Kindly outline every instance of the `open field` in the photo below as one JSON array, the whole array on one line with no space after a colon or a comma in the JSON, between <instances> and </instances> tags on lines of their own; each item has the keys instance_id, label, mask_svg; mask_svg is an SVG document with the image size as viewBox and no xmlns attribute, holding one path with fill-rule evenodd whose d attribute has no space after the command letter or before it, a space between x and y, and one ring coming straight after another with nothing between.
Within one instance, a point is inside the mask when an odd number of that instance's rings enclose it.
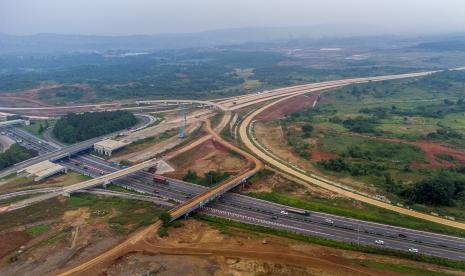
<instances>
[{"instance_id":1,"label":"open field","mask_svg":"<svg viewBox=\"0 0 465 276\"><path fill-rule=\"evenodd\" d=\"M170 160L170 164L174 165L175 172L168 174L169 176L182 179L186 175L189 170L196 173L197 175L202 176L211 171L227 172L227 173L232 175L238 172L246 165L246 161L241 156L230 151L229 149L214 141L208 140L197 147L181 154Z\"/></svg>"},{"instance_id":2,"label":"open field","mask_svg":"<svg viewBox=\"0 0 465 276\"><path fill-rule=\"evenodd\" d=\"M337 182L349 188L366 194L370 194L402 206L406 205L433 214L463 220L463 201L455 194L441 196L450 199L445 202L417 199L426 193L425 183L435 182L437 186L447 182L446 178L455 179L450 189L455 192L453 185L462 185L462 168L465 164L465 151L462 147L463 137L462 131L463 101L459 92L464 86L465 76L463 72L445 72L418 79L354 85L323 93L317 108L300 111L280 120L254 123L254 131L258 141L280 158L307 171ZM435 99L439 88L445 91L440 101L430 101L428 97ZM269 132L276 133L270 138Z\"/></svg>"},{"instance_id":3,"label":"open field","mask_svg":"<svg viewBox=\"0 0 465 276\"><path fill-rule=\"evenodd\" d=\"M53 199L27 208L9 213L1 216L0 240L5 246L0 251L2 261L0 267L0 274L40 275L53 274L59 269L67 265L78 263L89 256L97 255L118 243L123 237L141 227L151 223L155 220L162 209L155 207L150 203L114 198L99 197L86 194L82 194L67 198ZM21 252L17 251L22 246Z\"/></svg>"},{"instance_id":4,"label":"open field","mask_svg":"<svg viewBox=\"0 0 465 276\"><path fill-rule=\"evenodd\" d=\"M393 257L386 257L331 248L289 238L272 235L251 229L244 228L234 223L231 227L224 220L205 217L201 217L201 222L191 219L183 221L179 227L173 227L169 229L167 238L153 237L140 244L136 244L129 252L111 263L106 267L92 271L97 274L103 273L107 275L135 274L143 272L165 275L182 275L192 273L196 275L255 275L259 273L275 275L275 274L296 275L318 274L324 272L330 275L399 275L406 271L413 271L419 273L430 273L424 275L443 275L461 273L456 270L435 265L416 262ZM384 267L381 271L378 267Z\"/></svg>"}]
</instances>

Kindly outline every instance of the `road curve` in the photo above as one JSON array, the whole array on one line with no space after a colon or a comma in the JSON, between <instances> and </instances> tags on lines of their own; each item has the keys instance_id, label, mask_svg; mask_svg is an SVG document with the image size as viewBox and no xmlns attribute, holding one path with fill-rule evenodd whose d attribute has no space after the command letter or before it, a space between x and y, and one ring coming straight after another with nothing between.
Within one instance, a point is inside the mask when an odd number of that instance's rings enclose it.
<instances>
[{"instance_id":1,"label":"road curve","mask_svg":"<svg viewBox=\"0 0 465 276\"><path fill-rule=\"evenodd\" d=\"M365 196L340 188L322 181L322 180L311 177L300 172L286 164L280 162L273 158L260 148L253 143L248 134L250 124L257 115L274 105L280 102L287 100L297 95L291 95L266 105L253 112L242 121L239 128L239 135L245 146L252 152L262 160L271 165L286 173L302 180L319 186L330 191L332 191L350 198L402 214L448 226L454 227L465 230L465 224L458 222L449 220L415 211L396 206ZM335 86L331 86L329 87L323 87L312 89L312 91L324 90Z\"/></svg>"}]
</instances>

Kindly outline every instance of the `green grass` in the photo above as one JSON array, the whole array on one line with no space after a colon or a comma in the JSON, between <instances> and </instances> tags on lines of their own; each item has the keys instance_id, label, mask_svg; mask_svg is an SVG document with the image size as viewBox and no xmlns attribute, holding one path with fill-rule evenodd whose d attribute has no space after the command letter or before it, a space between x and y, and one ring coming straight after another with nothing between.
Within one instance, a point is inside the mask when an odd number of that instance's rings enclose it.
<instances>
[{"instance_id":1,"label":"green grass","mask_svg":"<svg viewBox=\"0 0 465 276\"><path fill-rule=\"evenodd\" d=\"M20 201L26 199L30 197L36 196L39 194L30 194L26 195L22 195L11 197L4 199L0 200L0 205L4 205L9 204L11 203Z\"/></svg>"},{"instance_id":2,"label":"green grass","mask_svg":"<svg viewBox=\"0 0 465 276\"><path fill-rule=\"evenodd\" d=\"M28 126L21 126L21 128L31 133L32 134L41 138L43 138L43 134L47 127L50 126L54 126L52 125L56 122L53 120L31 120L31 124ZM41 129L41 125L42 127L42 132Z\"/></svg>"},{"instance_id":3,"label":"green grass","mask_svg":"<svg viewBox=\"0 0 465 276\"><path fill-rule=\"evenodd\" d=\"M121 186L115 185L108 185L106 189L119 192L135 194L142 195L144 194L136 191L135 191L127 189Z\"/></svg>"},{"instance_id":4,"label":"green grass","mask_svg":"<svg viewBox=\"0 0 465 276\"><path fill-rule=\"evenodd\" d=\"M214 115L214 116L210 118L211 123L211 127L214 128L220 123L224 115L224 112L219 112Z\"/></svg>"},{"instance_id":5,"label":"green grass","mask_svg":"<svg viewBox=\"0 0 465 276\"><path fill-rule=\"evenodd\" d=\"M70 229L65 229L65 230L57 232L55 234L48 238L40 242L40 244L38 244L38 246L49 245L53 244L59 241L70 238L71 237L71 233Z\"/></svg>"},{"instance_id":6,"label":"green grass","mask_svg":"<svg viewBox=\"0 0 465 276\"><path fill-rule=\"evenodd\" d=\"M126 234L142 226L148 225L152 223L157 219L161 209L153 205L152 203L125 199L114 197L102 197L86 194L78 194L78 195L70 197L67 203L69 208L89 207L94 214L97 211L109 213L113 211L117 212L108 221L111 229L118 234Z\"/></svg>"},{"instance_id":7,"label":"green grass","mask_svg":"<svg viewBox=\"0 0 465 276\"><path fill-rule=\"evenodd\" d=\"M272 202L304 209L308 210L328 213L347 217L393 225L414 229L452 235L456 236L465 237L465 232L455 228L441 225L418 219L413 218L366 204L360 203L363 207L361 208L354 208L354 204L352 200L340 199L334 199L330 200L318 198L313 198L306 200L300 199L276 192L261 192L259 193L247 193L247 195Z\"/></svg>"},{"instance_id":8,"label":"green grass","mask_svg":"<svg viewBox=\"0 0 465 276\"><path fill-rule=\"evenodd\" d=\"M420 148L410 145L373 139L372 138L344 135L326 134L323 139L320 140L322 144L322 150L340 155L348 154L347 153L350 147L358 147L361 151L369 153L370 161L382 162L390 166L396 166L408 164L412 162L425 162L424 155Z\"/></svg>"},{"instance_id":9,"label":"green grass","mask_svg":"<svg viewBox=\"0 0 465 276\"><path fill-rule=\"evenodd\" d=\"M38 236L41 234L46 232L50 229L49 225L45 224L40 224L26 229L26 232L30 235L34 237Z\"/></svg>"},{"instance_id":10,"label":"green grass","mask_svg":"<svg viewBox=\"0 0 465 276\"><path fill-rule=\"evenodd\" d=\"M24 208L9 212L0 215L0 231L2 231L12 227L19 226L46 220L55 219L61 217L67 209L65 204L56 198L47 200Z\"/></svg>"},{"instance_id":11,"label":"green grass","mask_svg":"<svg viewBox=\"0 0 465 276\"><path fill-rule=\"evenodd\" d=\"M246 224L239 222L226 220L222 218L213 217L197 214L194 217L201 220L218 229L223 233L234 233L234 229L230 228L238 228L253 232L278 236L300 241L331 247L348 250L357 251L373 254L393 256L427 263L431 263L465 271L465 262L430 256L399 251L373 247L364 245L348 243L330 240L322 238L309 236L293 233L287 231L274 229L262 226Z\"/></svg>"}]
</instances>

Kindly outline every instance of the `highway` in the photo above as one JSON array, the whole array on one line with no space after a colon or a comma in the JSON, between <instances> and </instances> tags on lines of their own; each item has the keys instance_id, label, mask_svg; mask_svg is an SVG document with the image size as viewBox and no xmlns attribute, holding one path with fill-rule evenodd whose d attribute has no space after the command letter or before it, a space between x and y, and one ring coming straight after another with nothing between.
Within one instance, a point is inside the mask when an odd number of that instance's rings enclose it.
<instances>
[{"instance_id":1,"label":"highway","mask_svg":"<svg viewBox=\"0 0 465 276\"><path fill-rule=\"evenodd\" d=\"M69 146L58 148L58 146L44 141L37 138L23 130L15 128L15 129L11 131L7 129L1 131L13 133L22 139L26 143L21 143L21 145L31 148L39 152L39 156L27 160L16 164L0 171L0 178L4 177L12 173L32 165L46 160L55 161L59 160L70 155L75 154L88 149L92 147L94 143L112 137L121 132L121 131L116 132L77 143ZM150 124L151 122L149 118L145 116L138 116L143 119L133 128L138 128L142 126ZM42 144L47 147L47 151L43 150Z\"/></svg>"},{"instance_id":2,"label":"highway","mask_svg":"<svg viewBox=\"0 0 465 276\"><path fill-rule=\"evenodd\" d=\"M178 103L191 102L207 104L213 106L226 110L230 109L234 110L262 102L281 98L285 96L289 96L302 94L312 90L318 89L320 90L338 87L356 83L362 83L372 81L378 81L408 78L425 76L439 71L429 71L423 72L383 76L378 76L362 78L355 78L300 85L272 90L265 93L259 93L249 94L232 98L228 98L224 100L212 101L180 100L169 100L169 102ZM116 134L111 134L78 143L68 147L30 159L0 171L0 178L31 165L46 160L56 161L71 154L77 153L92 146L97 141L111 137ZM31 110L53 110L53 108L60 110L73 108L73 106L66 106L64 107L50 107L26 108L17 107L13 108L7 107L0 107L0 110L10 111ZM85 105L85 107L91 107L100 108L103 106L112 106L103 104L98 104L94 105ZM140 103L168 102L168 101L141 101ZM75 108L81 108L82 106L75 106ZM147 118L143 117L147 124ZM119 107L118 104L113 107Z\"/></svg>"},{"instance_id":3,"label":"highway","mask_svg":"<svg viewBox=\"0 0 465 276\"><path fill-rule=\"evenodd\" d=\"M262 202L257 203L253 198L251 203L244 199L229 199L229 193L223 199L239 202L239 205L218 201L203 210L218 216L254 224L265 225L280 229L339 240L373 245L374 239L382 237L385 242L384 247L406 250L410 248L417 248L424 254L450 258L464 260L464 240L446 236L417 231L400 228L392 228L386 225L371 223L322 214L316 217L313 212L309 220L307 216L281 212L288 207ZM236 109L257 103L281 98L272 104L289 98L293 96L313 91L332 88L355 83L412 77L428 75L433 72L418 73L378 77L353 79L288 88L261 95L252 95L240 99L242 102L238 103L238 99L229 100L230 109ZM183 204L170 211L174 219L196 209L199 203L202 206L212 201L220 194L235 187L237 183L237 178L232 181L227 181L207 191L192 192L181 197L178 190L170 191L160 186L160 196L172 199ZM136 189L150 188L150 179L144 181L143 173L136 173L114 181ZM248 126L255 115L273 105L269 104L255 112L244 120L240 128L241 137L244 142L244 133L247 138ZM256 166L253 170L241 173L240 178L247 178L254 174L260 167ZM95 173L106 174L101 165L95 165ZM69 190L73 191L89 186L79 184ZM253 153L261 153L260 149L252 148ZM246 138L245 142L247 147L251 148ZM269 162L263 155L259 157ZM99 162L92 159L93 164ZM295 175L292 171L288 171L293 175ZM119 172L113 172L116 176ZM106 178L101 176L100 180ZM130 180L125 183L126 178ZM90 183L94 183L91 179Z\"/></svg>"},{"instance_id":4,"label":"highway","mask_svg":"<svg viewBox=\"0 0 465 276\"><path fill-rule=\"evenodd\" d=\"M378 246L373 243L377 239L382 239L385 243L384 247L405 250L409 248L418 248L421 253L450 258L464 260L465 256L465 239L409 229L358 220L312 211L310 216L299 215L291 213L284 215L280 212L290 207L229 192L210 204L201 211L207 214L243 222L266 226L298 233L317 236L342 241ZM163 201L169 199L175 202L182 203L196 196L205 192L208 188L178 180L170 179L168 185L152 183L152 175L144 171L140 171L111 181L114 183L159 198ZM74 157L70 160L63 160L62 164L69 168L86 174L93 177L99 177L121 170L105 161L87 154ZM42 195L48 198L62 192L55 190L48 195ZM332 224L327 223L326 219L332 220ZM155 188L159 193L154 193Z\"/></svg>"}]
</instances>

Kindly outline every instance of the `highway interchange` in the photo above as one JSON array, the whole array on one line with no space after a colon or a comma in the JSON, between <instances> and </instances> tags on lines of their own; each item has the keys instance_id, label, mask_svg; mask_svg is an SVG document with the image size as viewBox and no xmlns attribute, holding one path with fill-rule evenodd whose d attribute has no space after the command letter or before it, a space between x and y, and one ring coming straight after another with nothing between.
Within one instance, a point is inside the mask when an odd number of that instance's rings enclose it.
<instances>
[{"instance_id":1,"label":"highway interchange","mask_svg":"<svg viewBox=\"0 0 465 276\"><path fill-rule=\"evenodd\" d=\"M410 248L416 248L423 254L460 260L465 260L465 239L381 224L352 219L318 212L313 212L308 216L291 213L284 214L280 213L290 207L257 199L231 192L230 191L201 210L202 213L245 223L265 226L297 233L352 243L356 243L406 251ZM182 203L189 199L206 191L206 187L173 179L169 179L168 185L153 183L151 173L140 171L117 179L113 183L135 191L178 204ZM88 154L84 153L68 159L62 159L60 163L68 168L93 177L99 177L103 174L108 174L122 169L116 165ZM18 136L24 141L31 144L43 154L50 150L57 149L46 141L27 133L27 135ZM22 130L15 128L9 128L10 133L25 134ZM375 240L383 240L385 245L375 245ZM328 218L333 223L327 223Z\"/></svg>"},{"instance_id":2,"label":"highway interchange","mask_svg":"<svg viewBox=\"0 0 465 276\"><path fill-rule=\"evenodd\" d=\"M229 192L200 211L207 214L252 224L261 225L303 234L316 236L336 240L407 251L412 248L418 249L419 253L460 260L465 260L465 239L362 221L322 213L312 212L310 216L300 215L292 213L283 213L288 207ZM0 172L0 177L43 160L60 161L64 166L88 175L92 177L97 177L118 171L115 165L86 154L76 155L69 159L61 159L72 154L77 154L88 148L103 137L96 138L63 148L56 144L50 144L30 134L15 128L4 129L10 132L12 136L20 137L26 145L38 151L40 155L34 159L23 162L5 171ZM207 188L176 180L171 179L168 185L154 184L149 173L139 171L114 180L113 183L166 200L170 200L179 204L183 203L194 197L206 192ZM305 85L273 90L266 93L234 97L215 102L213 106L220 105L232 110L262 102L305 93L318 89L337 87L353 83L358 83L428 75L434 72L417 73L392 76L353 79ZM384 240L384 245L375 245L375 240Z\"/></svg>"}]
</instances>

